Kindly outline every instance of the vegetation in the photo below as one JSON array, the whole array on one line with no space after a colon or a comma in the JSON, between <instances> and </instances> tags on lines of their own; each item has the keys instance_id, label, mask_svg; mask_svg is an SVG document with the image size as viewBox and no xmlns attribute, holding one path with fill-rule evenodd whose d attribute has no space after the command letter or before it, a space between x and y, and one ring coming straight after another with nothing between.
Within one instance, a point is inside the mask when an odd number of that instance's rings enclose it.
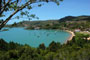
<instances>
[{"instance_id":1,"label":"vegetation","mask_svg":"<svg viewBox=\"0 0 90 60\"><path fill-rule=\"evenodd\" d=\"M23 21L16 24L17 27L26 27L26 29L33 29L37 27L40 27L40 29L59 29L66 30L64 29L68 30L72 30L79 29L82 31L90 31L90 16L81 16L75 17L71 16L67 16L67 17L62 18L59 20L54 20L40 21ZM14 27L15 26L9 25L10 26Z\"/></svg>"},{"instance_id":2,"label":"vegetation","mask_svg":"<svg viewBox=\"0 0 90 60\"><path fill-rule=\"evenodd\" d=\"M1 31L8 31L10 29L4 29Z\"/></svg>"},{"instance_id":3,"label":"vegetation","mask_svg":"<svg viewBox=\"0 0 90 60\"><path fill-rule=\"evenodd\" d=\"M78 33L76 33L76 35L72 40L67 42L67 44L61 44L58 42L54 42L54 41L47 47L45 47L45 45L43 43L38 46L40 47L34 48L33 48L28 45L22 45L12 42L6 43L8 42L6 42L2 39L0 39L0 60L90 60L90 40L88 40L86 39L86 35Z\"/></svg>"},{"instance_id":4,"label":"vegetation","mask_svg":"<svg viewBox=\"0 0 90 60\"><path fill-rule=\"evenodd\" d=\"M26 19L27 17L30 21L33 17L34 18L38 19L39 18L34 15L36 14L29 14L29 12L33 7L33 3L34 4L37 3L37 5L34 5L35 6L40 7L44 4L41 2L48 2L46 3L51 2L55 2L58 6L60 2L60 1L64 1L62 0L0 0L0 17L4 17L7 16L7 12L10 12L9 15L6 19L3 19L3 21L0 25L0 30L4 27L9 20L14 19L11 17L15 16L16 17L13 17L18 19L22 17L20 16L24 16L25 17L26 15ZM16 16L15 15L15 14L19 13L17 12L20 12L20 15ZM11 14L11 12L12 12L12 13ZM2 21L2 18L1 19Z\"/></svg>"},{"instance_id":5,"label":"vegetation","mask_svg":"<svg viewBox=\"0 0 90 60\"><path fill-rule=\"evenodd\" d=\"M58 42L54 42L54 41L47 47L45 47L45 45L43 43L41 44L36 48L34 48L28 45L27 44L23 45L17 43L11 42L7 42L2 39L0 39L0 60L90 60L90 40L87 39L90 35L78 33L74 34L76 35L72 40L67 42L66 44L62 44ZM72 16L68 16L66 17L65 17L59 20L46 21L42 22L44 21L37 21L33 22L29 21L24 21L19 23L15 23L11 25L7 25L10 27L28 27L25 29L33 29L37 27L40 27L42 29L69 29L67 30L71 29L72 30L77 29L81 29L83 31L90 31L90 16L80 16L76 17ZM37 18L37 19L39 18L34 15L36 14L31 14L30 16L29 11L30 10L34 7L32 5L35 3L38 3L37 5L39 7L43 6L42 5L42 3L40 3L37 2L53 2L57 3L58 6L59 4L59 2L63 0L0 0L0 17L2 17L6 16L6 13L11 11L10 15L4 20L1 18L0 23L0 30L4 27L9 20L12 20L10 19L14 16L16 17L13 17L19 19L21 15L22 16L26 16L30 21L33 18ZM15 16L16 12L17 13L20 12L20 16ZM22 9L26 8L25 9L25 10ZM4 30L7 31L7 29Z\"/></svg>"},{"instance_id":6,"label":"vegetation","mask_svg":"<svg viewBox=\"0 0 90 60\"><path fill-rule=\"evenodd\" d=\"M68 21L90 21L90 16L84 15L80 16L76 16L78 17L74 16L67 16L63 18L62 18L59 20L63 22Z\"/></svg>"}]
</instances>

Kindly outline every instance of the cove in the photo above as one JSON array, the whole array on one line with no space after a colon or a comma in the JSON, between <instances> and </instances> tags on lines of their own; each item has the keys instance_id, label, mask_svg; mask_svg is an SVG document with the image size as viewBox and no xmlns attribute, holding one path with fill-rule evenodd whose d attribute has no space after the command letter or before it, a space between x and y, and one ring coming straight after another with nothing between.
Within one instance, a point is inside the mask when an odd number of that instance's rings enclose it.
<instances>
[{"instance_id":1,"label":"cove","mask_svg":"<svg viewBox=\"0 0 90 60\"><path fill-rule=\"evenodd\" d=\"M32 47L37 47L41 44L44 43L46 47L53 41L58 42L60 42L62 44L70 37L70 33L60 30L26 30L23 28L10 28L9 31L1 31L0 34L0 38L1 38L8 42L12 41L18 43L23 44L27 44L31 46Z\"/></svg>"}]
</instances>

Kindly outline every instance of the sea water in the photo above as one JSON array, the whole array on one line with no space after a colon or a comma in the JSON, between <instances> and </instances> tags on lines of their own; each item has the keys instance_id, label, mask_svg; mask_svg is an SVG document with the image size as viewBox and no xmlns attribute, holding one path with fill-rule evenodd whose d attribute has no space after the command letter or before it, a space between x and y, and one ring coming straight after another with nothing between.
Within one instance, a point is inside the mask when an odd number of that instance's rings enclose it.
<instances>
[{"instance_id":1,"label":"sea water","mask_svg":"<svg viewBox=\"0 0 90 60\"><path fill-rule=\"evenodd\" d=\"M69 38L70 34L67 32L60 30L43 30L45 29L39 30L26 30L23 28L10 28L9 31L1 31L0 34L0 38L4 39L6 42L10 42L11 41L21 44L27 44L31 46L32 47L37 47L41 44L43 43L46 45L44 46L49 46L49 44L53 41L62 43L62 44Z\"/></svg>"}]
</instances>

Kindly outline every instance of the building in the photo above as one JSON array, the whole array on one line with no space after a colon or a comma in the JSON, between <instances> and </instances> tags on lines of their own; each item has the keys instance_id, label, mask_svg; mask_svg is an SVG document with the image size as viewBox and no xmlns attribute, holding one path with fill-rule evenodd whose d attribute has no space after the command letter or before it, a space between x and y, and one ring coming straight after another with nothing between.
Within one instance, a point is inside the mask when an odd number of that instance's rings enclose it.
<instances>
[{"instance_id":1,"label":"building","mask_svg":"<svg viewBox=\"0 0 90 60\"><path fill-rule=\"evenodd\" d=\"M74 32L80 32L82 30L78 29L75 29Z\"/></svg>"},{"instance_id":2,"label":"building","mask_svg":"<svg viewBox=\"0 0 90 60\"><path fill-rule=\"evenodd\" d=\"M38 30L40 29L40 27L36 27L33 29Z\"/></svg>"}]
</instances>

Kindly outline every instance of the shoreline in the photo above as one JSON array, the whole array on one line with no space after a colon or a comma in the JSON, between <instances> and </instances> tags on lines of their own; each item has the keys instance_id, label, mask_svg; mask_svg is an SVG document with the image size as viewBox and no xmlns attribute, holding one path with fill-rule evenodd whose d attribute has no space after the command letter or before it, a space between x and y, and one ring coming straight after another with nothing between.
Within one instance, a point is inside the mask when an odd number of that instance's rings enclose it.
<instances>
[{"instance_id":1,"label":"shoreline","mask_svg":"<svg viewBox=\"0 0 90 60\"><path fill-rule=\"evenodd\" d=\"M70 42L75 35L74 32L68 30L64 30L69 33L70 33L70 34L69 38L65 41L66 44L69 40Z\"/></svg>"}]
</instances>

